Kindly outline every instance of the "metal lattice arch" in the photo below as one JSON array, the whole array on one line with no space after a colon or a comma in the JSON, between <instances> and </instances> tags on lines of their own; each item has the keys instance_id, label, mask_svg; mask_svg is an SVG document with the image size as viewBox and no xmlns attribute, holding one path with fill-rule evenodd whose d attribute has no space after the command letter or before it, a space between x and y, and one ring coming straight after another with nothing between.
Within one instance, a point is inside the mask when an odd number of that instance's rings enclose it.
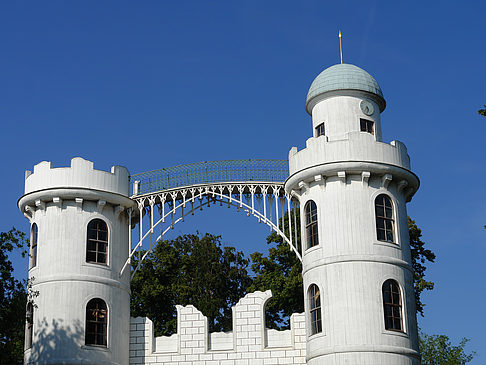
<instances>
[{"instance_id":1,"label":"metal lattice arch","mask_svg":"<svg viewBox=\"0 0 486 365\"><path fill-rule=\"evenodd\" d=\"M288 175L288 160L277 160L249 159L247 160L231 160L213 161L181 165L132 175L133 191L132 199L138 204L135 210L129 210L130 227L132 224L132 218L138 217L138 239L134 239L130 231L129 242L129 256L122 269L120 275L129 267L133 256L138 254L138 264L132 272L132 278L145 258L169 230L173 229L176 224L184 221L186 216L192 215L214 204L227 205L254 217L261 223L265 224L282 237L301 261L302 259L297 244L297 217L295 213L298 201L285 193L284 182Z\"/></svg>"}]
</instances>

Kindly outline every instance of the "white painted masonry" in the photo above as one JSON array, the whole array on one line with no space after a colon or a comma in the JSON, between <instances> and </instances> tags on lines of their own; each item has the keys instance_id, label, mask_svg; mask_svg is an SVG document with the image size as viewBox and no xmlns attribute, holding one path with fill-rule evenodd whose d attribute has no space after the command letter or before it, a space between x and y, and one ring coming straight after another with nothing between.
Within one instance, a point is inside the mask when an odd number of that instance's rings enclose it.
<instances>
[{"instance_id":1,"label":"white painted masonry","mask_svg":"<svg viewBox=\"0 0 486 365\"><path fill-rule=\"evenodd\" d=\"M233 308L233 331L226 333L208 333L207 319L192 305L184 307L177 306L178 319L177 328L177 333L169 337L160 337L154 338L153 333L152 322L146 318L132 318L131 323L130 352L130 364L190 364L223 365L306 364L305 357L305 320L303 314L293 314L290 321L291 329L286 331L278 331L266 329L264 316L265 304L271 297L271 291L250 293L240 300Z\"/></svg>"},{"instance_id":2,"label":"white painted masonry","mask_svg":"<svg viewBox=\"0 0 486 365\"><path fill-rule=\"evenodd\" d=\"M73 157L70 167L53 168L50 162L41 162L25 174L25 194L18 200L18 207L30 222L38 226L37 265L29 270L29 278L39 295L35 300L32 347L25 350L25 364L124 364L232 365L287 364L332 365L355 364L384 365L419 365L418 340L406 207L419 186L419 179L412 172L406 146L398 141L382 143L381 116L386 104L378 84L369 74L355 66L343 64L329 67L315 79L309 91L306 109L312 116L312 131L304 149L292 148L289 153L289 176L285 182L285 192L300 203L301 231L305 313L291 315L290 330L278 331L265 328L265 305L271 297L271 291L246 294L232 309L232 332L209 333L206 317L193 306L177 306L177 333L171 336L154 338L152 322L146 318L129 318L130 270L121 271L129 257L129 239L137 214L143 214L144 204L138 206L129 195L129 172L124 167L114 166L110 172L95 170L92 162ZM85 346L86 304L93 298L101 298L108 306L107 346ZM87 225L94 218L103 220L108 226L108 261L106 265L86 262ZM385 330L382 284L390 278L398 283L401 296L401 330ZM375 214L375 199L381 194L388 195L393 205L393 242L378 241ZM307 249L305 206L311 199L317 205L318 244ZM319 288L322 331L311 334L310 300L308 290L313 284ZM361 130L361 118L373 123L372 134ZM317 136L316 127L324 123L324 135Z\"/></svg>"}]
</instances>

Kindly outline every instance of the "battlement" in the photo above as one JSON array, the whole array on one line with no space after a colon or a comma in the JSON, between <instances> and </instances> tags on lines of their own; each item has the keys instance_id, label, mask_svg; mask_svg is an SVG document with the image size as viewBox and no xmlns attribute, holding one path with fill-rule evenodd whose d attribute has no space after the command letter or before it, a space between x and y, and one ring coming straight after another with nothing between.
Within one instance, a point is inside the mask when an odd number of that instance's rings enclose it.
<instances>
[{"instance_id":1,"label":"battlement","mask_svg":"<svg viewBox=\"0 0 486 365\"><path fill-rule=\"evenodd\" d=\"M279 331L265 328L265 305L272 296L270 290L263 292L259 291L245 295L232 309L233 317L233 332L208 333L207 318L192 305L184 306L177 306L177 333L170 336L163 336L154 338L152 321L147 318L132 318L130 336L130 364L183 364L205 362L213 364L238 364L242 361L249 364L277 363L305 364L305 350L306 346L305 325L305 318L303 314L293 314L290 319L291 330Z\"/></svg>"},{"instance_id":2,"label":"battlement","mask_svg":"<svg viewBox=\"0 0 486 365\"><path fill-rule=\"evenodd\" d=\"M393 165L410 170L410 161L405 144L399 141L392 141L390 144L382 142L376 141L372 134L360 132L349 132L343 139L328 141L326 136L314 137L307 139L306 144L306 148L299 151L294 146L289 152L289 171L291 175L307 167L337 162L352 161L373 162Z\"/></svg>"},{"instance_id":3,"label":"battlement","mask_svg":"<svg viewBox=\"0 0 486 365\"><path fill-rule=\"evenodd\" d=\"M57 188L82 188L98 190L129 196L129 172L125 167L119 166L113 166L110 172L94 169L93 162L84 159L80 157L71 158L71 163L70 167L61 167L53 168L51 162L44 161L34 166L33 174L29 169L25 173L25 194L41 190Z\"/></svg>"}]
</instances>

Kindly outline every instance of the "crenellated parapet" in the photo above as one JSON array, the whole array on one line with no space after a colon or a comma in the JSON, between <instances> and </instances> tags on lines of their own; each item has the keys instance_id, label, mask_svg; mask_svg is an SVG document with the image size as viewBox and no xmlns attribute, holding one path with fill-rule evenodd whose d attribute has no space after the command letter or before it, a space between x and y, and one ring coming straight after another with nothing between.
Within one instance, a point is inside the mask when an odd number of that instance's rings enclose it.
<instances>
[{"instance_id":1,"label":"crenellated parapet","mask_svg":"<svg viewBox=\"0 0 486 365\"><path fill-rule=\"evenodd\" d=\"M368 185L371 179L379 182L386 189L389 183L397 184L397 190L404 195L408 202L419 187L419 178L410 171L410 160L405 144L399 141L392 141L390 144L378 141L370 133L354 132L349 132L344 139L328 141L326 136L313 137L306 140L306 148L299 151L294 146L289 153L289 177L285 183L285 190L294 194L302 194L309 186L317 184L324 188L327 182L331 180L340 181L344 183L348 182L350 178L361 180L362 184Z\"/></svg>"},{"instance_id":2,"label":"crenellated parapet","mask_svg":"<svg viewBox=\"0 0 486 365\"><path fill-rule=\"evenodd\" d=\"M95 202L97 211L101 212L108 204L113 206L117 215L126 209L135 205L129 197L129 171L123 166L113 166L109 172L95 169L92 162L79 157L71 159L71 167L63 167L53 168L51 162L44 161L34 166L33 172L27 170L25 174L25 193L18 201L19 208L27 218L32 219L34 212L38 210L45 211L47 205L62 208L63 201L69 200L74 202L79 210L83 210L83 205L86 201Z\"/></svg>"},{"instance_id":3,"label":"crenellated parapet","mask_svg":"<svg viewBox=\"0 0 486 365\"><path fill-rule=\"evenodd\" d=\"M147 318L132 318L130 334L130 364L183 364L209 361L213 364L239 364L243 360L247 364L263 364L264 359L267 363L278 363L282 361L293 364L305 364L305 319L303 314L292 314L290 321L291 326L290 330L280 331L265 328L265 305L271 297L271 291L262 292L259 291L245 295L232 309L233 319L233 331L227 332L208 333L207 318L192 305L184 306L177 306L177 333L170 336L153 337L153 323Z\"/></svg>"}]
</instances>

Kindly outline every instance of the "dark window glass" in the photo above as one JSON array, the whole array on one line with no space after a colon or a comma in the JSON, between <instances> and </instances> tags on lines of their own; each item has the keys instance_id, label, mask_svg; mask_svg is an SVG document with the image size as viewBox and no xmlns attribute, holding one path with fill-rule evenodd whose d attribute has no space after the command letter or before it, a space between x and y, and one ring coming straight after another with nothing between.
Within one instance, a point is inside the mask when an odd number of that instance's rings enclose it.
<instances>
[{"instance_id":1,"label":"dark window glass","mask_svg":"<svg viewBox=\"0 0 486 365\"><path fill-rule=\"evenodd\" d=\"M316 130L316 137L318 137L322 135L325 135L325 125L326 124L322 123L320 124L315 128Z\"/></svg>"},{"instance_id":2,"label":"dark window glass","mask_svg":"<svg viewBox=\"0 0 486 365\"><path fill-rule=\"evenodd\" d=\"M106 264L107 262L108 231L106 223L100 219L95 219L89 222L87 230L87 242L86 261L90 262Z\"/></svg>"},{"instance_id":3,"label":"dark window glass","mask_svg":"<svg viewBox=\"0 0 486 365\"><path fill-rule=\"evenodd\" d=\"M305 208L305 216L307 244L307 248L309 248L318 245L318 234L317 211L317 207L314 201L311 200L306 203Z\"/></svg>"},{"instance_id":4,"label":"dark window glass","mask_svg":"<svg viewBox=\"0 0 486 365\"><path fill-rule=\"evenodd\" d=\"M38 235L38 227L36 223L34 223L33 225L32 223L31 234L31 245L30 264L30 268L32 268L36 266L37 262L37 255Z\"/></svg>"},{"instance_id":5,"label":"dark window glass","mask_svg":"<svg viewBox=\"0 0 486 365\"><path fill-rule=\"evenodd\" d=\"M382 288L384 311L385 329L389 330L398 331L403 331L402 324L402 311L400 289L398 283L394 280L389 279L383 284Z\"/></svg>"},{"instance_id":6,"label":"dark window glass","mask_svg":"<svg viewBox=\"0 0 486 365\"><path fill-rule=\"evenodd\" d=\"M322 332L321 306L320 291L316 284L312 284L309 289L310 313L311 334L314 334Z\"/></svg>"},{"instance_id":7,"label":"dark window glass","mask_svg":"<svg viewBox=\"0 0 486 365\"><path fill-rule=\"evenodd\" d=\"M378 240L393 243L394 241L394 228L393 207L391 199L388 195L384 194L380 194L375 200L375 210L376 222L377 238Z\"/></svg>"},{"instance_id":8,"label":"dark window glass","mask_svg":"<svg viewBox=\"0 0 486 365\"><path fill-rule=\"evenodd\" d=\"M33 307L32 303L28 303L27 305L26 316L26 323L25 344L25 349L29 349L32 347L33 337L33 315L34 315L33 311Z\"/></svg>"},{"instance_id":9,"label":"dark window glass","mask_svg":"<svg viewBox=\"0 0 486 365\"><path fill-rule=\"evenodd\" d=\"M374 122L369 120L364 119L360 119L360 128L362 132L366 132L372 134L374 134Z\"/></svg>"},{"instance_id":10,"label":"dark window glass","mask_svg":"<svg viewBox=\"0 0 486 365\"><path fill-rule=\"evenodd\" d=\"M96 298L89 301L86 307L86 326L85 341L86 345L107 346L107 334L108 312L106 304L102 299Z\"/></svg>"}]
</instances>

